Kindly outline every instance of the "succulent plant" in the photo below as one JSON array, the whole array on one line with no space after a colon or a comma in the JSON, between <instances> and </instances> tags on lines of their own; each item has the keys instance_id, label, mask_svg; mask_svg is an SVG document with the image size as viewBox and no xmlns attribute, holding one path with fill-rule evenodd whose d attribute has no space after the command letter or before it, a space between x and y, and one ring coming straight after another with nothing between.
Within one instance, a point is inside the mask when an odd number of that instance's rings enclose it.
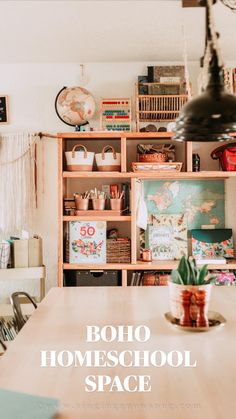
<instances>
[{"instance_id":1,"label":"succulent plant","mask_svg":"<svg viewBox=\"0 0 236 419\"><path fill-rule=\"evenodd\" d=\"M171 281L176 284L183 285L191 285L196 286L209 284L213 282L216 276L208 273L208 269L207 265L198 268L195 259L191 257L182 256L177 269L172 270L171 275Z\"/></svg>"}]
</instances>

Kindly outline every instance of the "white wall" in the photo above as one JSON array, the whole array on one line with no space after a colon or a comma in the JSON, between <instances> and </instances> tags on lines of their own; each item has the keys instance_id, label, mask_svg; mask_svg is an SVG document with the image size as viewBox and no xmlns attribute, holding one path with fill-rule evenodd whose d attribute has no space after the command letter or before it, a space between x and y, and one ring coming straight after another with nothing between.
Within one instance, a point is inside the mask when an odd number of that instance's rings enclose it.
<instances>
[{"instance_id":1,"label":"white wall","mask_svg":"<svg viewBox=\"0 0 236 419\"><path fill-rule=\"evenodd\" d=\"M69 86L78 85L80 68L78 64L53 64L0 64L0 72L1 76L0 93L9 95L10 103L10 125L0 126L0 133L7 132L27 131L36 132L48 132L52 133L72 131L72 128L64 124L58 119L54 107L55 96L63 86ZM38 208L36 214L35 233L41 234L44 240L44 262L47 268L47 289L57 284L57 149L56 140L47 139L40 146L40 156L38 164ZM85 68L89 81L87 87L93 94L98 105L100 97L133 97L134 102L134 84L139 74L146 74L146 66L156 63L139 63L101 63L88 64ZM198 63L190 62L189 69L194 91L196 92L196 81L199 69ZM0 295L8 294L6 281L0 285ZM90 125L98 128L98 112Z\"/></svg>"}]
</instances>

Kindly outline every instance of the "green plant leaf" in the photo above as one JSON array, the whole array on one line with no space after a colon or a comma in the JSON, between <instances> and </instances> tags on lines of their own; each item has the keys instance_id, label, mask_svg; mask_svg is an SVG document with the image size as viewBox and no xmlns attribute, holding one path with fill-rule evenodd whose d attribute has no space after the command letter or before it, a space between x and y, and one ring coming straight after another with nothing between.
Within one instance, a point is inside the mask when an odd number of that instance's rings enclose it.
<instances>
[{"instance_id":1,"label":"green plant leaf","mask_svg":"<svg viewBox=\"0 0 236 419\"><path fill-rule=\"evenodd\" d=\"M201 285L206 283L205 279L208 274L208 267L209 266L205 265L203 266L202 266L199 272L198 279L198 285Z\"/></svg>"},{"instance_id":2,"label":"green plant leaf","mask_svg":"<svg viewBox=\"0 0 236 419\"><path fill-rule=\"evenodd\" d=\"M171 275L171 280L173 283L180 284L184 285L184 283L179 272L177 271L179 270L172 270Z\"/></svg>"},{"instance_id":3,"label":"green plant leaf","mask_svg":"<svg viewBox=\"0 0 236 419\"><path fill-rule=\"evenodd\" d=\"M190 257L188 259L189 263L190 275L190 281L191 285L196 285L197 279L197 275L198 271L197 271L195 259L194 259Z\"/></svg>"},{"instance_id":4,"label":"green plant leaf","mask_svg":"<svg viewBox=\"0 0 236 419\"><path fill-rule=\"evenodd\" d=\"M208 284L215 283L215 278L216 280L217 276L216 274L209 274L207 278L204 282L204 284Z\"/></svg>"},{"instance_id":5,"label":"green plant leaf","mask_svg":"<svg viewBox=\"0 0 236 419\"><path fill-rule=\"evenodd\" d=\"M187 260L185 256L182 256L179 262L179 264L177 270L182 280L183 285L188 283L188 267Z\"/></svg>"}]
</instances>

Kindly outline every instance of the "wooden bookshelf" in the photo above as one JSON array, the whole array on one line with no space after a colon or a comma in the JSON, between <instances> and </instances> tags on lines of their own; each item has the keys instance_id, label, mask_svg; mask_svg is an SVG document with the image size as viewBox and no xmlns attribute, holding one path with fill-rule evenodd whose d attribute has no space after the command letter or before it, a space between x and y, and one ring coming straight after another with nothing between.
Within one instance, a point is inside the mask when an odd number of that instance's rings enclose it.
<instances>
[{"instance_id":1,"label":"wooden bookshelf","mask_svg":"<svg viewBox=\"0 0 236 419\"><path fill-rule=\"evenodd\" d=\"M128 264L122 263L116 263L108 264L110 263L102 264L74 264L64 263L63 268L67 270L99 269L114 270L112 269L125 270L150 270L169 271L177 268L178 264L178 260L160 261L144 262L137 259L137 262ZM225 269L236 270L236 260L233 259L225 264L212 264L208 265L209 270L223 270Z\"/></svg>"},{"instance_id":2,"label":"wooden bookshelf","mask_svg":"<svg viewBox=\"0 0 236 419\"><path fill-rule=\"evenodd\" d=\"M92 215L87 216L83 215L84 216L63 216L63 221L67 222L72 221L90 221L92 216L93 221L98 221L100 220L109 221L130 222L131 220L131 216L129 215L96 215L96 211L94 211L95 215L90 216Z\"/></svg>"},{"instance_id":3,"label":"wooden bookshelf","mask_svg":"<svg viewBox=\"0 0 236 419\"><path fill-rule=\"evenodd\" d=\"M199 172L181 172L177 173L171 172L165 173L155 172L157 173L151 172L152 173L144 172L129 172L125 173L119 172L112 172L114 173L108 172L63 172L63 177L66 178L104 178L125 179L138 178L143 179L141 178L152 179L180 179L184 180L184 179L188 180L199 179L226 179L230 177L236 177L236 172L231 171L201 171Z\"/></svg>"},{"instance_id":4,"label":"wooden bookshelf","mask_svg":"<svg viewBox=\"0 0 236 419\"><path fill-rule=\"evenodd\" d=\"M218 162L212 160L209 165L210 157L204 163L204 159L207 154L204 143L200 146L201 156L203 163L201 172L192 172L192 153L195 152L196 143L174 143L178 149L178 154L182 156L183 168L181 172L172 173L158 172L154 173L144 172L132 172L130 160L135 153L135 148L140 141L150 143L161 143L172 142L173 132L103 132L86 132L58 133L58 206L59 210L58 217L58 285L63 286L63 270L78 270L93 269L120 270L122 274L122 286L127 286L127 272L138 270L150 270L169 271L177 266L178 261L154 261L148 264L138 260L137 243L138 235L136 225L136 201L135 190L138 179L163 180L216 180L226 180L226 223L236 231L235 208L235 202L236 172L224 172L217 169ZM118 223L126 234L130 231L131 245L131 263L95 264L83 264L79 265L66 263L63 257L64 252L63 241L65 234L65 227L69 221L93 221L103 220L110 222L113 226ZM126 182L130 183L131 190L130 199L131 215L97 215L95 211L93 216L87 215L68 216L63 214L63 198L68 196L74 185L78 185L82 188L84 184L93 186L100 185L103 180L107 183L119 183ZM86 172L67 172L64 160L64 152L69 149L75 144L83 142L89 142L89 149L96 151L102 148L101 144L109 144L113 142L118 145L121 153L121 172L100 172L96 171ZM236 259L225 265L210 265L210 269L236 269ZM207 146L213 149L218 146L214 143ZM233 142L236 134L231 134Z\"/></svg>"}]
</instances>

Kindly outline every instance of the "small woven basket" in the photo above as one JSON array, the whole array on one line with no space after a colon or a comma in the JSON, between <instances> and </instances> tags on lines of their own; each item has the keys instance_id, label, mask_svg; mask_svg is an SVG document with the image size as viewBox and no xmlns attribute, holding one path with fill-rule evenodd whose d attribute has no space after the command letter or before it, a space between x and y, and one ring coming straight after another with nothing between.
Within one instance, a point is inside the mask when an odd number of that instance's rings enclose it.
<instances>
[{"instance_id":1,"label":"small woven basket","mask_svg":"<svg viewBox=\"0 0 236 419\"><path fill-rule=\"evenodd\" d=\"M166 162L168 158L167 154L164 152L155 152L157 153L145 154L139 154L139 162Z\"/></svg>"},{"instance_id":2,"label":"small woven basket","mask_svg":"<svg viewBox=\"0 0 236 419\"><path fill-rule=\"evenodd\" d=\"M130 263L131 261L131 244L130 240L126 241L121 241L114 239L107 239L107 263Z\"/></svg>"}]
</instances>

